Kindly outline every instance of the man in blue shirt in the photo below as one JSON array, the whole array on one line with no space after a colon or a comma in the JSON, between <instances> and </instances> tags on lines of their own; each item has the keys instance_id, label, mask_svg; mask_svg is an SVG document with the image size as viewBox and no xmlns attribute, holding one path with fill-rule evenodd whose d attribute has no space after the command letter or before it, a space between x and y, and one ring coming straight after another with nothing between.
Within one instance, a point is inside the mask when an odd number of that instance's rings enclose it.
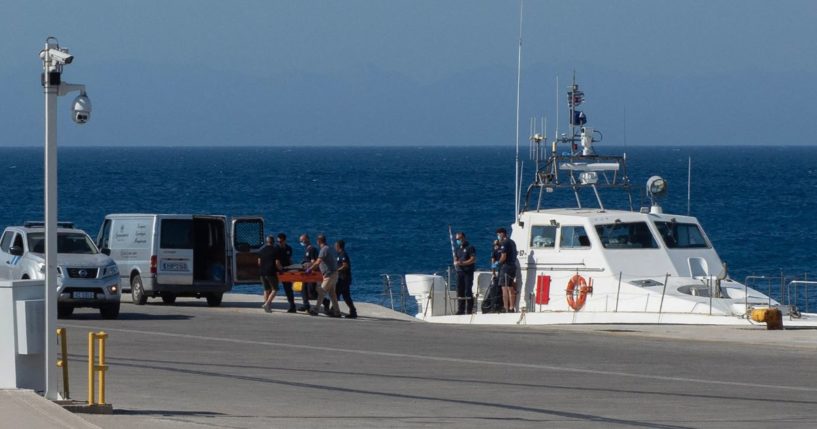
<instances>
[{"instance_id":1,"label":"man in blue shirt","mask_svg":"<svg viewBox=\"0 0 817 429\"><path fill-rule=\"evenodd\" d=\"M472 290L476 258L476 252L474 247L467 241L463 232L457 232L456 237L457 247L455 251L455 258L454 263L457 276L457 292L458 304L457 315L468 314L472 314L473 310L473 297Z\"/></svg>"},{"instance_id":2,"label":"man in blue shirt","mask_svg":"<svg viewBox=\"0 0 817 429\"><path fill-rule=\"evenodd\" d=\"M309 266L317 259L318 253L317 249L312 245L309 236L306 234L302 234L299 238L299 243L304 250L304 255L302 260L302 264L305 268ZM303 283L302 286L301 293L303 305L297 309L300 311L308 312L310 308L310 295L314 293L316 285L315 283Z\"/></svg>"},{"instance_id":3,"label":"man in blue shirt","mask_svg":"<svg viewBox=\"0 0 817 429\"><path fill-rule=\"evenodd\" d=\"M517 300L516 270L517 256L517 250L515 242L507 237L507 232L505 228L499 228L497 231L497 239L500 243L499 251L500 257L498 262L499 268L499 283L502 289L503 301L504 307L507 312L515 312L515 308Z\"/></svg>"},{"instance_id":4,"label":"man in blue shirt","mask_svg":"<svg viewBox=\"0 0 817 429\"><path fill-rule=\"evenodd\" d=\"M278 240L277 246L279 250L279 254L282 266L285 268L292 265L292 257L293 251L292 247L287 244L286 239L286 235L282 233L277 234ZM293 287L292 282L281 282L284 289L289 306L288 313L296 313L296 307L294 299Z\"/></svg>"},{"instance_id":5,"label":"man in blue shirt","mask_svg":"<svg viewBox=\"0 0 817 429\"><path fill-rule=\"evenodd\" d=\"M337 240L335 244L335 248L337 255L338 281L336 288L338 299L342 297L349 310L349 314L345 317L353 319L357 317L357 312L350 293L350 287L352 279L350 260L348 255L345 250L345 244L344 240Z\"/></svg>"}]
</instances>

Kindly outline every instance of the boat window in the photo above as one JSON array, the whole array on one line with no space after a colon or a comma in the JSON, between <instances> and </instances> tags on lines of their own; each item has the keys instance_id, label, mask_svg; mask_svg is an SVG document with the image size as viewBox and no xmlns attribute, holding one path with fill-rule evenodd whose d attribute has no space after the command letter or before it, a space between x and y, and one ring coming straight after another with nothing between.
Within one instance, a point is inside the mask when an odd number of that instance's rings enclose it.
<instances>
[{"instance_id":1,"label":"boat window","mask_svg":"<svg viewBox=\"0 0 817 429\"><path fill-rule=\"evenodd\" d=\"M590 248L590 242L584 227L580 226L562 226L561 231L560 248Z\"/></svg>"},{"instance_id":2,"label":"boat window","mask_svg":"<svg viewBox=\"0 0 817 429\"><path fill-rule=\"evenodd\" d=\"M530 248L551 248L555 247L556 227L548 225L547 226L533 225L531 231Z\"/></svg>"},{"instance_id":3,"label":"boat window","mask_svg":"<svg viewBox=\"0 0 817 429\"><path fill-rule=\"evenodd\" d=\"M59 233L57 237L57 252L61 254L94 254L98 253L96 247L87 235L82 233ZM45 253L45 237L43 232L36 232L34 233L29 233L27 237L27 241L30 252L42 254Z\"/></svg>"},{"instance_id":4,"label":"boat window","mask_svg":"<svg viewBox=\"0 0 817 429\"><path fill-rule=\"evenodd\" d=\"M611 249L634 249L657 248L658 246L646 222L633 222L631 223L617 222L610 224L596 225L596 230L602 243L603 247Z\"/></svg>"},{"instance_id":5,"label":"boat window","mask_svg":"<svg viewBox=\"0 0 817 429\"><path fill-rule=\"evenodd\" d=\"M671 222L654 222L665 244L669 248L708 248L710 247L703 235L703 233L698 225L694 223Z\"/></svg>"},{"instance_id":6,"label":"boat window","mask_svg":"<svg viewBox=\"0 0 817 429\"><path fill-rule=\"evenodd\" d=\"M160 247L164 249L193 249L193 223L192 219L163 219L161 222L160 243Z\"/></svg>"}]
</instances>

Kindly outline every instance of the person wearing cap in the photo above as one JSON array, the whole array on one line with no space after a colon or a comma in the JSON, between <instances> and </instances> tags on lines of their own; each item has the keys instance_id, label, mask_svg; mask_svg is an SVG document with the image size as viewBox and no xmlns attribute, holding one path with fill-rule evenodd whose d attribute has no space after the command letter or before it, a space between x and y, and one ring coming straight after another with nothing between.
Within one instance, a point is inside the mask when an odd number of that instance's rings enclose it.
<instances>
[{"instance_id":1,"label":"person wearing cap","mask_svg":"<svg viewBox=\"0 0 817 429\"><path fill-rule=\"evenodd\" d=\"M499 283L502 289L503 303L506 312L515 312L517 299L516 271L517 257L517 250L515 242L507 236L507 232L505 228L498 228L496 231L499 242L499 253L500 257L497 263L499 270Z\"/></svg>"},{"instance_id":2,"label":"person wearing cap","mask_svg":"<svg viewBox=\"0 0 817 429\"><path fill-rule=\"evenodd\" d=\"M266 238L265 246L258 251L258 265L260 269L261 282L264 288L264 302L261 307L267 312L271 312L271 304L277 293L278 287L278 272L282 271L281 258L279 249L275 244L275 237L271 235Z\"/></svg>"}]
</instances>

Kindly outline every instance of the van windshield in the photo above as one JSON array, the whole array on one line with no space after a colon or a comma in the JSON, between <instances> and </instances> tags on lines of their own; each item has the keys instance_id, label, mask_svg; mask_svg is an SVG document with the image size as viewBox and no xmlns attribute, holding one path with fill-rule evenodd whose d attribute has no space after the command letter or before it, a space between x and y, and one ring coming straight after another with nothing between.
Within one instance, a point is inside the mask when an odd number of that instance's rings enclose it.
<instances>
[{"instance_id":1,"label":"van windshield","mask_svg":"<svg viewBox=\"0 0 817 429\"><path fill-rule=\"evenodd\" d=\"M160 243L160 247L164 249L193 249L193 223L192 219L165 219L161 221Z\"/></svg>"},{"instance_id":2,"label":"van windshield","mask_svg":"<svg viewBox=\"0 0 817 429\"><path fill-rule=\"evenodd\" d=\"M98 252L88 236L82 233L58 233L57 240L57 252L63 254L96 254ZM28 247L30 252L43 254L45 251L45 246L44 233L40 232L36 232L27 234Z\"/></svg>"}]
</instances>

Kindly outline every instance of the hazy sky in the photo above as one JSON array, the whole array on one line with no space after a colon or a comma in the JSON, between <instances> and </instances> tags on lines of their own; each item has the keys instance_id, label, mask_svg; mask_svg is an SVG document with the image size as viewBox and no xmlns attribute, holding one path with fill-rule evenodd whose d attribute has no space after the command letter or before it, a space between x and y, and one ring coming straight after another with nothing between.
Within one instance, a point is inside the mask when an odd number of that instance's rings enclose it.
<instances>
[{"instance_id":1,"label":"hazy sky","mask_svg":"<svg viewBox=\"0 0 817 429\"><path fill-rule=\"evenodd\" d=\"M94 106L91 123L79 128L68 119L70 96L60 98L60 145L370 144L513 144L519 1L199 1L157 1L17 1L4 5L0 21L0 77L3 83L0 146L41 145L43 100L39 80L41 63L37 55L46 37L53 35L77 57L62 76L65 81L86 84ZM678 1L528 1L524 3L523 129L531 115L546 115L555 122L555 77L560 74L562 88L574 69L588 94L587 112L614 134L622 134L625 108L629 143L646 144L659 132L663 144L813 144L815 132L796 130L798 124L816 119L817 2L736 0Z\"/></svg>"}]
</instances>

